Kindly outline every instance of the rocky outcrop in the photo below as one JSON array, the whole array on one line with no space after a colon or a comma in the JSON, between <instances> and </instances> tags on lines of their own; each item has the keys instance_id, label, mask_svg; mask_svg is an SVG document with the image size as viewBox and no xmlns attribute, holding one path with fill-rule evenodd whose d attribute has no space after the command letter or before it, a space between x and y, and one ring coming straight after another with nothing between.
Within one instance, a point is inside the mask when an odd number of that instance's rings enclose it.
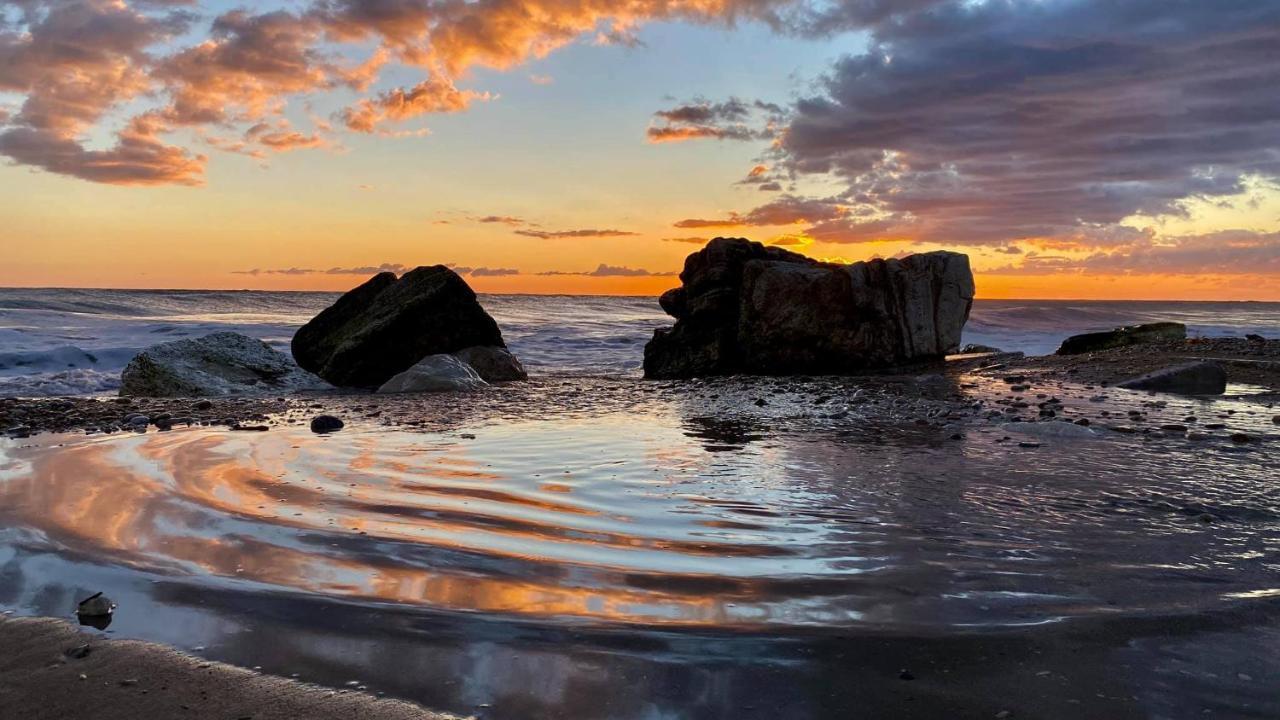
<instances>
[{"instance_id":1,"label":"rocky outcrop","mask_svg":"<svg viewBox=\"0 0 1280 720\"><path fill-rule=\"evenodd\" d=\"M1186 327L1183 323L1169 322L1158 322L1148 324L1120 327L1113 330L1075 335L1067 338L1055 353L1059 355L1080 354L1134 345L1165 341L1177 341L1186 339Z\"/></svg>"},{"instance_id":2,"label":"rocky outcrop","mask_svg":"<svg viewBox=\"0 0 1280 720\"><path fill-rule=\"evenodd\" d=\"M473 368L452 355L444 354L427 356L407 370L394 376L380 387L377 393L441 392L475 390L488 385Z\"/></svg>"},{"instance_id":3,"label":"rocky outcrop","mask_svg":"<svg viewBox=\"0 0 1280 720\"><path fill-rule=\"evenodd\" d=\"M122 372L120 394L124 396L173 397L243 395L257 395L328 387L321 379L301 369L285 355L273 349L262 341L233 332L218 332L196 339L187 339L156 345L146 349L132 359Z\"/></svg>"},{"instance_id":4,"label":"rocky outcrop","mask_svg":"<svg viewBox=\"0 0 1280 720\"><path fill-rule=\"evenodd\" d=\"M898 259L876 260L845 265L820 262L785 250L742 239L717 238L686 259L680 287L663 294L659 301L664 310L676 318L674 327L657 330L645 349L645 377L672 378L740 373L763 374L842 374L936 358L956 351L972 305L974 286L967 256L948 252L931 252Z\"/></svg>"},{"instance_id":5,"label":"rocky outcrop","mask_svg":"<svg viewBox=\"0 0 1280 720\"><path fill-rule=\"evenodd\" d=\"M526 380L528 376L520 361L505 348L489 346L475 346L451 354L474 369L482 379L490 383Z\"/></svg>"},{"instance_id":6,"label":"rocky outcrop","mask_svg":"<svg viewBox=\"0 0 1280 720\"><path fill-rule=\"evenodd\" d=\"M1222 365L1212 362L1197 361L1165 368L1128 380L1118 383L1117 387L1128 389L1195 395L1217 395L1226 392L1227 374Z\"/></svg>"},{"instance_id":7,"label":"rocky outcrop","mask_svg":"<svg viewBox=\"0 0 1280 720\"><path fill-rule=\"evenodd\" d=\"M418 267L398 278L392 273L382 273L349 292L298 330L292 341L292 353L298 364L337 386L376 388L429 355L451 353L475 346L506 347L496 322L480 306L475 294L462 278L445 266Z\"/></svg>"}]
</instances>

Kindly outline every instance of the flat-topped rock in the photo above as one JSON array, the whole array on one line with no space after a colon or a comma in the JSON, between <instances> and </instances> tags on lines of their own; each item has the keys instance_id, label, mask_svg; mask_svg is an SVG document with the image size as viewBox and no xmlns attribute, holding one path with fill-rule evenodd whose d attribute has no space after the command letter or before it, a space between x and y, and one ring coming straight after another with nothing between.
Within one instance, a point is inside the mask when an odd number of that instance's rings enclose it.
<instances>
[{"instance_id":1,"label":"flat-topped rock","mask_svg":"<svg viewBox=\"0 0 1280 720\"><path fill-rule=\"evenodd\" d=\"M743 373L758 374L841 374L941 358L956 351L972 305L974 285L967 256L949 252L925 253L898 259L881 259L847 265L820 262L785 250L742 239L717 238L687 258L679 286L660 297L661 307L676 318L674 327L657 330L645 349L645 376L655 379Z\"/></svg>"},{"instance_id":2,"label":"flat-topped rock","mask_svg":"<svg viewBox=\"0 0 1280 720\"><path fill-rule=\"evenodd\" d=\"M1071 336L1065 339L1055 354L1062 355L1079 354L1135 345L1166 341L1186 340L1186 327L1183 323L1169 322L1158 322L1140 325L1119 327L1109 331L1088 333Z\"/></svg>"},{"instance_id":3,"label":"flat-topped rock","mask_svg":"<svg viewBox=\"0 0 1280 720\"><path fill-rule=\"evenodd\" d=\"M492 317L481 307L474 292L460 276L443 265L417 268L398 278L392 273L381 273L344 295L297 331L292 342L292 353L298 364L337 386L376 388L430 355L451 353L476 346L506 347L500 331Z\"/></svg>"}]
</instances>

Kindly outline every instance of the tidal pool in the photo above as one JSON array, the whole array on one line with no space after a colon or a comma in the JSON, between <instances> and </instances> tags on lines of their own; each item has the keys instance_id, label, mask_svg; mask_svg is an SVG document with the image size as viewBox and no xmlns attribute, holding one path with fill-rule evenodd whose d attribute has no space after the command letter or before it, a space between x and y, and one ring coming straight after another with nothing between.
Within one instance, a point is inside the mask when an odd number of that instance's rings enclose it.
<instances>
[{"instance_id":1,"label":"tidal pool","mask_svg":"<svg viewBox=\"0 0 1280 720\"><path fill-rule=\"evenodd\" d=\"M296 425L256 434L199 428L162 433L37 438L0 444L0 606L23 613L66 617L79 597L103 590L120 605L109 632L170 643L213 658L333 685L355 684L463 714L499 718L658 718L995 717L1273 717L1280 714L1280 469L1260 408L1239 417L1261 441L1248 445L1098 432L1095 437L1047 438L1038 449L1019 448L1003 425L971 421L946 429L907 421L877 408L846 416L800 412L781 403L732 411L674 398L649 404L645 412L507 413L436 431L400 431L357 421L340 433L319 437ZM1163 411L1227 415L1225 401L1188 401Z\"/></svg>"}]
</instances>

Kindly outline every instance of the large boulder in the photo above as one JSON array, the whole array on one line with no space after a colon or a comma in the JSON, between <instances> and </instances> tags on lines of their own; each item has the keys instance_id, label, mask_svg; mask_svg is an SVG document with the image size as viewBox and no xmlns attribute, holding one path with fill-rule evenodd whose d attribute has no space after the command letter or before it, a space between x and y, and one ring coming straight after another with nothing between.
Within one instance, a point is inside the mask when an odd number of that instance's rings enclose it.
<instances>
[{"instance_id":1,"label":"large boulder","mask_svg":"<svg viewBox=\"0 0 1280 720\"><path fill-rule=\"evenodd\" d=\"M381 273L343 296L297 331L292 342L292 354L299 365L338 386L377 388L429 355L453 353L474 346L506 347L497 324L478 303L476 295L461 277L445 266L418 267L398 278L392 273Z\"/></svg>"},{"instance_id":2,"label":"large boulder","mask_svg":"<svg viewBox=\"0 0 1280 720\"><path fill-rule=\"evenodd\" d=\"M527 380L527 373L518 359L505 348L489 346L476 346L451 353L454 357L471 367L484 380L489 383Z\"/></svg>"},{"instance_id":3,"label":"large boulder","mask_svg":"<svg viewBox=\"0 0 1280 720\"><path fill-rule=\"evenodd\" d=\"M1218 362L1197 361L1160 369L1132 379L1117 383L1118 387L1127 389L1195 395L1216 395L1225 393L1227 382L1227 372Z\"/></svg>"},{"instance_id":4,"label":"large boulder","mask_svg":"<svg viewBox=\"0 0 1280 720\"><path fill-rule=\"evenodd\" d=\"M377 389L378 393L442 392L453 391L467 391L481 388L488 385L473 368L452 355L439 354L426 357L405 371L394 376Z\"/></svg>"},{"instance_id":5,"label":"large boulder","mask_svg":"<svg viewBox=\"0 0 1280 720\"><path fill-rule=\"evenodd\" d=\"M186 339L152 346L135 356L122 371L120 394L124 396L181 397L272 394L291 391L328 388L321 379L301 369L288 357L259 340L233 332L218 332L195 339Z\"/></svg>"},{"instance_id":6,"label":"large boulder","mask_svg":"<svg viewBox=\"0 0 1280 720\"><path fill-rule=\"evenodd\" d=\"M672 378L740 373L761 374L843 374L937 358L956 351L972 305L974 284L967 256L948 252L934 252L887 260L881 259L847 265L820 262L785 250L742 239L717 238L686 259L680 287L663 294L659 304L677 320L672 328L657 330L645 349L644 365L646 378Z\"/></svg>"},{"instance_id":7,"label":"large boulder","mask_svg":"<svg viewBox=\"0 0 1280 720\"><path fill-rule=\"evenodd\" d=\"M1132 326L1126 326L1107 331L1082 334L1071 336L1065 339L1055 354L1062 355L1080 354L1134 345L1165 341L1178 341L1186 339L1186 327L1183 323L1169 322L1159 322Z\"/></svg>"}]
</instances>

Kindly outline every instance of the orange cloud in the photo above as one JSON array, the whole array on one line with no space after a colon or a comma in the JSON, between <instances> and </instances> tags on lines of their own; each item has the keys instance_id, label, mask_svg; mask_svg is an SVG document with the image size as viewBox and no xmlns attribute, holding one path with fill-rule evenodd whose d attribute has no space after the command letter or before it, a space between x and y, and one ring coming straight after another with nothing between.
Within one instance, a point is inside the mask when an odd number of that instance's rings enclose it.
<instances>
[{"instance_id":1,"label":"orange cloud","mask_svg":"<svg viewBox=\"0 0 1280 720\"><path fill-rule=\"evenodd\" d=\"M437 75L407 90L398 88L381 94L374 98L362 100L354 106L344 109L341 114L342 121L349 129L364 133L374 132L381 123L390 121L397 122L430 113L454 113L464 111L475 101L487 101L493 98L491 94L456 88L451 80Z\"/></svg>"}]
</instances>

